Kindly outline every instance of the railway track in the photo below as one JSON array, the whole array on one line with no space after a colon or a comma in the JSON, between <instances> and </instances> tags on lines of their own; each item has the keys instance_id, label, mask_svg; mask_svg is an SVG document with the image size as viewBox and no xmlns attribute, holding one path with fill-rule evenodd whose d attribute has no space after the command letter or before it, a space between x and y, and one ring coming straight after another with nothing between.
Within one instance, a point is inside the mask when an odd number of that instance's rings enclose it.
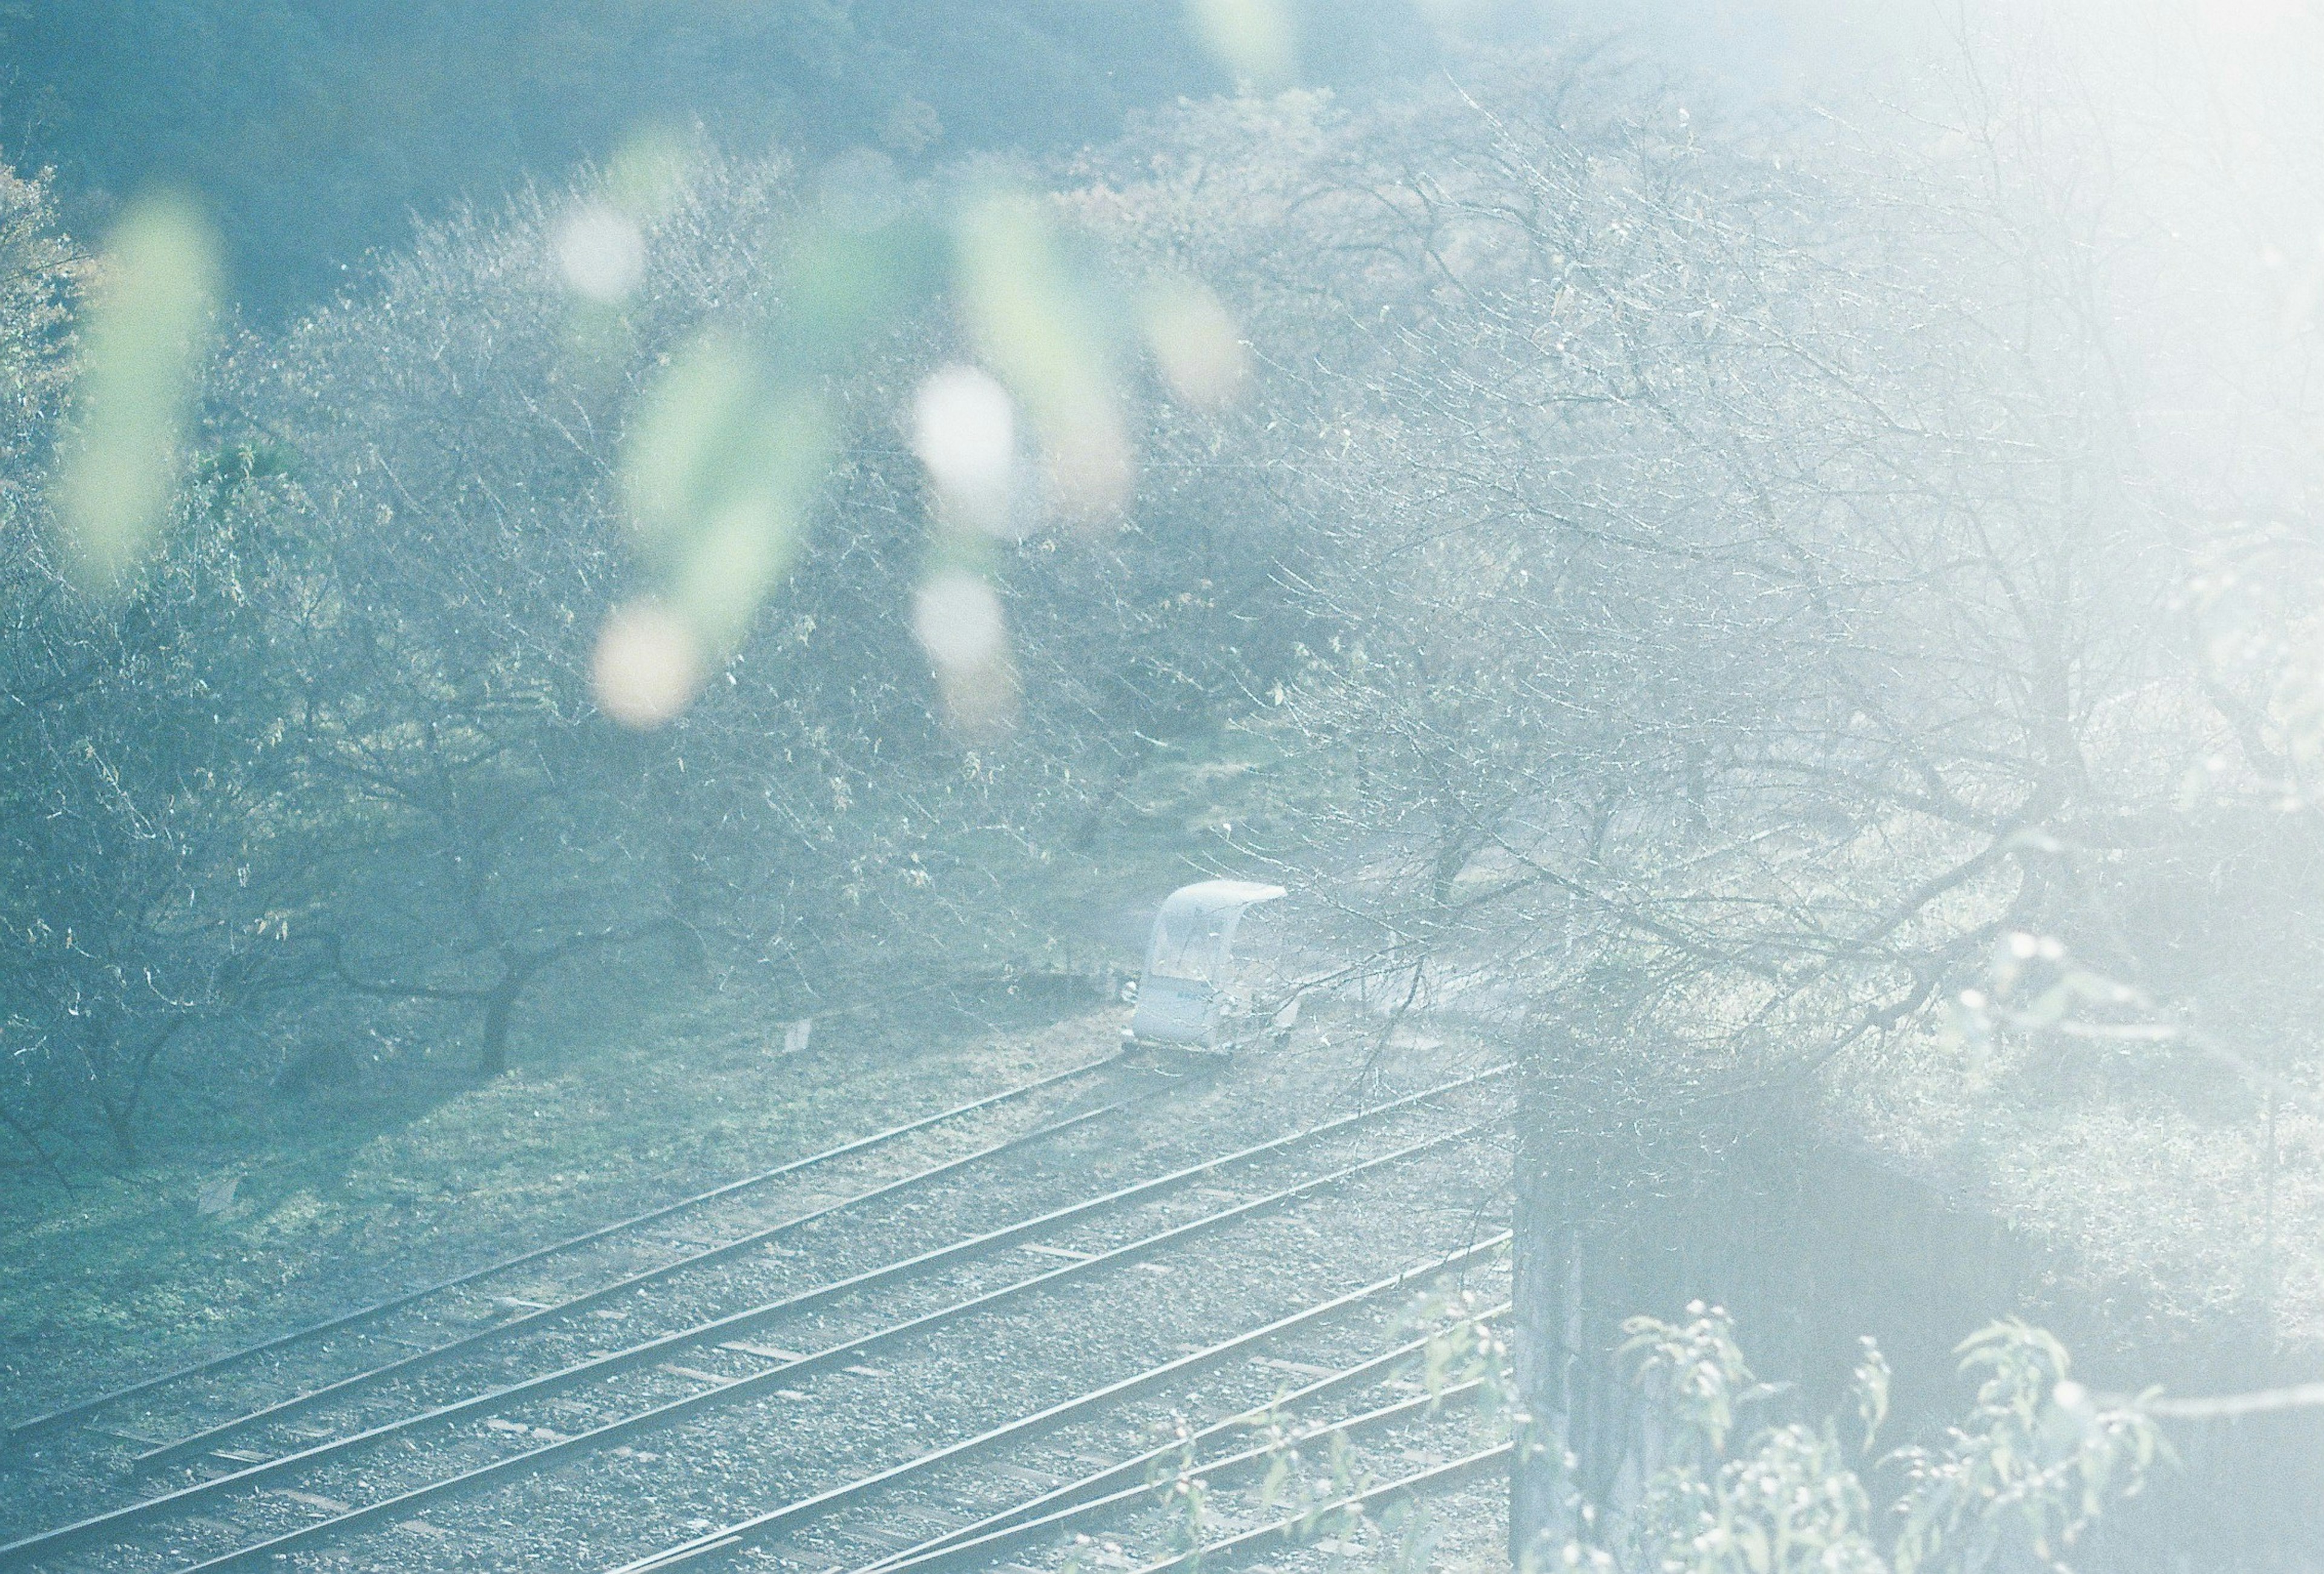
<instances>
[{"instance_id":1,"label":"railway track","mask_svg":"<svg viewBox=\"0 0 2324 1574\"><path fill-rule=\"evenodd\" d=\"M607 1574L646 1574L709 1565L764 1543L782 1531L948 1465L971 1460L1166 1384L1207 1371L1350 1309L1470 1265L1505 1247L1509 1236L1504 1231L1445 1256L1333 1297L1285 1317L871 1475L863 1476L616 1567ZM1157 1468L1173 1457L1248 1428L1262 1416L1360 1385L1380 1383L1424 1354L1431 1339L1423 1337L1352 1364L1270 1402L1264 1411L1245 1409L1185 1436L1105 1464L1090 1475L859 1567L853 1574L893 1574L975 1560L1153 1495ZM1404 1420L1477 1391L1483 1379L1469 1379L1433 1393L1401 1398L1370 1413L1293 1432L1294 1444L1377 1428L1389 1420ZM1263 1468L1278 1452L1271 1443L1158 1473L1165 1484Z\"/></svg>"},{"instance_id":2,"label":"railway track","mask_svg":"<svg viewBox=\"0 0 2324 1574\"><path fill-rule=\"evenodd\" d=\"M842 1212L927 1184L1121 1112L1131 1103L1125 1098L1071 1116L739 1236L521 1312L507 1320L456 1337L237 1415L137 1455L135 1464L147 1468L214 1450L226 1440L345 1400L359 1391L373 1388L634 1292L763 1247Z\"/></svg>"},{"instance_id":3,"label":"railway track","mask_svg":"<svg viewBox=\"0 0 2324 1574\"><path fill-rule=\"evenodd\" d=\"M0 1547L0 1566L18 1566L110 1547L106 1567L225 1568L295 1557L388 1523L429 1527L421 1514L599 1456L654 1459L627 1441L798 1391L797 1384L865 1372L877 1353L922 1345L939 1331L1059 1294L1272 1214L1278 1214L1479 1138L1493 1122L1444 1123L1440 1106L1486 1088L1499 1072L1486 1071L1112 1189L624 1345L450 1398L29 1535ZM684 1274L726 1267L787 1226L773 1225L761 1240L726 1242L457 1338L233 1416L147 1451L148 1463L167 1468L229 1436L281 1439L290 1416L328 1420L337 1407L378 1389L397 1399L420 1368L460 1368L489 1346L523 1344L525 1336L626 1296L634 1300ZM1119 1101L1058 1118L922 1171L963 1176L1008 1153L1094 1130ZM1224 1208L1200 1182L1242 1175L1246 1190ZM850 1197L811 1211L826 1220L862 1199ZM886 1197L924 1181L914 1174L878 1188ZM1027 1274L1015 1254L1038 1255L1049 1265ZM1360 1141L1373 1149L1360 1154L1332 1151Z\"/></svg>"},{"instance_id":4,"label":"railway track","mask_svg":"<svg viewBox=\"0 0 2324 1574\"><path fill-rule=\"evenodd\" d=\"M983 1535L951 1544L929 1544L926 1552L862 1565L862 1574L919 1574L920 1570L969 1566L1085 1524L1102 1531L1113 1516L1157 1507L1156 1501L1195 1488L1204 1493L1207 1509L1221 1487L1240 1488L1320 1445L1342 1449L1353 1441L1371 1442L1392 1429L1436 1420L1439 1407L1469 1400L1486 1387L1482 1378L1471 1378L1434 1392L1391 1400L1374 1408L1314 1423L1267 1442L1191 1461L1178 1470L1161 1469L1154 1479L1115 1489L1083 1503L1022 1518ZM1290 1544L1313 1520L1441 1484L1434 1469L1397 1478L1380 1489L1343 1495L1264 1523L1242 1534L1203 1542L1199 1556L1212 1562L1238 1545L1254 1545L1270 1533ZM1177 1566L1194 1560L1191 1552L1148 1567ZM649 1561L638 1567L657 1569L673 1565ZM1151 1459L1150 1467L1167 1466L1167 1457ZM1494 1445L1490 1457L1505 1454L1505 1445ZM1471 1452L1455 1458L1478 1461ZM1242 1423L1220 1423L1230 1430Z\"/></svg>"},{"instance_id":5,"label":"railway track","mask_svg":"<svg viewBox=\"0 0 2324 1574\"><path fill-rule=\"evenodd\" d=\"M1273 1464L1285 1448L1298 1449L1339 1437L1360 1435L1480 1393L1489 1380L1480 1375L1419 1387L1420 1392L1334 1421L1306 1423L1288 1430L1282 1439L1216 1455L1207 1451L1212 1444L1236 1440L1268 1421L1352 1390L1410 1382L1403 1374L1425 1358L1437 1336L1425 1334L1322 1376L1258 1408L1233 1413L964 1524L862 1565L849 1574L918 1574L982 1561L1085 1523L1101 1522L1113 1511L1150 1504L1157 1491L1200 1482L1208 1487ZM1499 1321L1510 1310L1506 1301L1474 1315L1479 1324ZM1505 1232L1479 1244L1479 1255L1499 1249L1508 1240ZM672 1566L668 1553L641 1561L640 1567Z\"/></svg>"},{"instance_id":6,"label":"railway track","mask_svg":"<svg viewBox=\"0 0 2324 1574\"><path fill-rule=\"evenodd\" d=\"M622 1236L626 1236L765 1186L898 1143L907 1138L1082 1080L1119 1063L1119 1054L1103 1056L733 1180L641 1212L532 1247L252 1343L0 1426L0 1443L17 1445L167 1389L355 1329L429 1301Z\"/></svg>"},{"instance_id":7,"label":"railway track","mask_svg":"<svg viewBox=\"0 0 2324 1574\"><path fill-rule=\"evenodd\" d=\"M1409 1500L1453 1486L1489 1472L1505 1468L1513 1445L1504 1440L1358 1492L1349 1493L1296 1514L1273 1518L1221 1537L1207 1540L1182 1553L1147 1563L1136 1574L1158 1574L1198 1567L1221 1568L1273 1548L1294 1546L1303 1531L1319 1518L1360 1510L1367 1512L1387 1504Z\"/></svg>"}]
</instances>

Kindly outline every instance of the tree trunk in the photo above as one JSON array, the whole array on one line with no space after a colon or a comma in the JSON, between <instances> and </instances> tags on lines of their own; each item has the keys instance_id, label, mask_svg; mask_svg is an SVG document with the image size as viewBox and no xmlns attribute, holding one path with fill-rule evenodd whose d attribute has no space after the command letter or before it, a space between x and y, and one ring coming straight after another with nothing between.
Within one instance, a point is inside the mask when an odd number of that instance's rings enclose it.
<instances>
[{"instance_id":1,"label":"tree trunk","mask_svg":"<svg viewBox=\"0 0 2324 1574\"><path fill-rule=\"evenodd\" d=\"M1547 1194L1549 1189L1534 1151L1539 1124L1527 1120L1518 1146L1514 1196L1513 1345L1517 1448L1512 1456L1508 1551L1513 1569L1546 1566L1573 1532L1565 1503L1565 1437L1569 1403L1566 1381L1566 1304L1572 1244Z\"/></svg>"},{"instance_id":2,"label":"tree trunk","mask_svg":"<svg viewBox=\"0 0 2324 1574\"><path fill-rule=\"evenodd\" d=\"M134 1106L110 1097L102 1097L101 1104L108 1133L117 1158L124 1162L133 1162L140 1156L134 1122Z\"/></svg>"},{"instance_id":3,"label":"tree trunk","mask_svg":"<svg viewBox=\"0 0 2324 1574\"><path fill-rule=\"evenodd\" d=\"M104 1123L117 1160L125 1163L136 1161L138 1150L134 1117L139 1097L133 1060L124 1052L114 1014L101 1008L90 1005L80 1015L76 1042L91 1095Z\"/></svg>"},{"instance_id":4,"label":"tree trunk","mask_svg":"<svg viewBox=\"0 0 2324 1574\"><path fill-rule=\"evenodd\" d=\"M507 1044L513 1011L535 966L503 960L503 974L486 995L477 1060L474 1072L481 1079L494 1079L507 1072Z\"/></svg>"}]
</instances>

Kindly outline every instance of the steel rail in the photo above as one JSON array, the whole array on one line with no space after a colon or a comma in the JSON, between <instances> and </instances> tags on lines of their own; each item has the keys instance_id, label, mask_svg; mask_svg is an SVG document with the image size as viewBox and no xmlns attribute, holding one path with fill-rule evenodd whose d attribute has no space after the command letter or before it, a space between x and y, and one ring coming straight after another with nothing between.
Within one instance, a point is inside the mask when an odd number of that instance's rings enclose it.
<instances>
[{"instance_id":1,"label":"steel rail","mask_svg":"<svg viewBox=\"0 0 2324 1574\"><path fill-rule=\"evenodd\" d=\"M652 1574L721 1556L758 1541L794 1521L841 1505L881 1488L1037 1433L1146 1389L1230 1360L1252 1347L1500 1249L1511 1237L1506 1231L1438 1259L1416 1265L1174 1359L892 1466L619 1566L607 1574Z\"/></svg>"},{"instance_id":2,"label":"steel rail","mask_svg":"<svg viewBox=\"0 0 2324 1574\"><path fill-rule=\"evenodd\" d=\"M783 1176L870 1149L949 1120L1009 1102L1117 1063L1122 1057L1116 1052L715 1187L640 1213L281 1333L1 1427L0 1439L12 1443L81 1418L121 1401L324 1334L340 1330L431 1296L655 1221Z\"/></svg>"},{"instance_id":3,"label":"steel rail","mask_svg":"<svg viewBox=\"0 0 2324 1574\"><path fill-rule=\"evenodd\" d=\"M899 1574L946 1565L956 1559L998 1551L1043 1531L1145 1495L1150 1488L1149 1475L1172 1457L1231 1432L1247 1429L1273 1411L1301 1405L1348 1387L1378 1381L1381 1374L1426 1349L1438 1336L1428 1334L1286 1393L1264 1406L1246 1410L992 1514L861 1566L849 1574ZM1478 1389L1483 1379L1472 1379L1356 1417L1310 1427L1292 1440L1304 1441L1358 1424L1366 1424ZM1173 1474L1178 1480L1208 1476L1269 1451L1264 1447L1212 1460L1200 1460ZM1471 1320L1494 1320L1508 1314L1511 1303L1505 1302L1476 1314ZM1132 1484L1123 1491L1109 1491L1123 1480Z\"/></svg>"},{"instance_id":4,"label":"steel rail","mask_svg":"<svg viewBox=\"0 0 2324 1574\"><path fill-rule=\"evenodd\" d=\"M1449 1461L1222 1540L1204 1544L1173 1557L1148 1563L1132 1574L1165 1574L1199 1565L1208 1566L1223 1554L1248 1551L1270 1537L1295 1542L1301 1526L1314 1523L1319 1517L1351 1508L1368 1508L1377 1503L1433 1486L1451 1485L1510 1457L1513 1444L1508 1440Z\"/></svg>"},{"instance_id":5,"label":"steel rail","mask_svg":"<svg viewBox=\"0 0 2324 1574\"><path fill-rule=\"evenodd\" d=\"M1372 1122L1420 1103L1507 1074L1502 1065L1166 1174L784 1298L377 1426L0 1545L0 1567L105 1531L129 1527L187 1505L274 1477L418 1427L502 1408L514 1401L540 1397L764 1321L1011 1243L1021 1237L1167 1190L1222 1169ZM748 1384L795 1370L795 1362L738 1380ZM1082 1262L1020 1283L1029 1285L1091 1264ZM725 1393L732 1383L706 1393Z\"/></svg>"},{"instance_id":6,"label":"steel rail","mask_svg":"<svg viewBox=\"0 0 2324 1574\"><path fill-rule=\"evenodd\" d=\"M1163 1486L1231 1479L1277 1458L1284 1447L1296 1447L1332 1437L1353 1437L1425 1413L1443 1403L1482 1390L1485 1381L1480 1376L1452 1384L1436 1393L1412 1396L1354 1415L1313 1424L1276 1442L1260 1443L1227 1455L1193 1463L1159 1480L1139 1480L1136 1485L1083 1499L1032 1519L1018 1520L969 1539L935 1538L888 1559L860 1566L853 1574L887 1574L931 1569L999 1552L1068 1524L1148 1499ZM1180 1450L1175 1443L1099 1474L1111 1477L1136 1463L1150 1463Z\"/></svg>"},{"instance_id":7,"label":"steel rail","mask_svg":"<svg viewBox=\"0 0 2324 1574\"><path fill-rule=\"evenodd\" d=\"M152 1468L209 1449L221 1440L257 1426L283 1420L331 1400L430 1366L558 1317L569 1315L609 1299L743 1253L829 1216L932 1181L1018 1148L1032 1144L1130 1108L1137 1100L1125 1099L1059 1120L740 1236L592 1289L557 1302L334 1381L161 1445L135 1457L138 1467Z\"/></svg>"},{"instance_id":8,"label":"steel rail","mask_svg":"<svg viewBox=\"0 0 2324 1574\"><path fill-rule=\"evenodd\" d=\"M1372 1170L1489 1130L1481 1124L1412 1144L1157 1234L1086 1260L1075 1262L809 1354L800 1360L733 1380L569 1437L512 1455L193 1565L185 1574L243 1566L254 1559L276 1557L377 1519L410 1512L416 1505L507 1476L529 1473L558 1456L591 1450L692 1413L855 1358L896 1338L929 1330L1064 1279L1136 1259L1178 1239L1300 1198Z\"/></svg>"}]
</instances>

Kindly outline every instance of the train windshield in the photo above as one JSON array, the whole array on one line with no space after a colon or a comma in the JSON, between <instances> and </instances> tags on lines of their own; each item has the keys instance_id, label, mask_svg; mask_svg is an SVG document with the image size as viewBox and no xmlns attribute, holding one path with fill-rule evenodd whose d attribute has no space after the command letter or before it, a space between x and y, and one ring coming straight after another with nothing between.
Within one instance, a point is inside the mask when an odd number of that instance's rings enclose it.
<instances>
[{"instance_id":1,"label":"train windshield","mask_svg":"<svg viewBox=\"0 0 2324 1574\"><path fill-rule=\"evenodd\" d=\"M1181 888L1167 900L1156 921L1146 963L1148 976L1215 984L1223 983L1236 930L1246 908L1285 895L1281 886L1239 881L1208 881Z\"/></svg>"}]
</instances>

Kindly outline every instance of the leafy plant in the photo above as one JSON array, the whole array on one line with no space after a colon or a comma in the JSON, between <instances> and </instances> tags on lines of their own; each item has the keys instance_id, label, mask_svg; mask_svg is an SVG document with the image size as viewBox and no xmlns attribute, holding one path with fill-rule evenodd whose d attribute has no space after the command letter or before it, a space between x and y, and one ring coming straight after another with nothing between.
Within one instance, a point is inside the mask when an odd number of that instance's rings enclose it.
<instances>
[{"instance_id":1,"label":"leafy plant","mask_svg":"<svg viewBox=\"0 0 2324 1574\"><path fill-rule=\"evenodd\" d=\"M1849 1388L1853 1426L1836 1414L1814 1425L1791 1420L1748 1428L1747 1416L1785 1393L1756 1379L1723 1310L1693 1304L1683 1324L1644 1316L1628 1320L1620 1356L1633 1365L1643 1398L1648 1474L1635 1503L1590 1542L1570 1539L1559 1557L1566 1567L1680 1574L1775 1574L1808 1569L1868 1574L1966 1574L2003 1568L2067 1569L2064 1559L2112 1500L2135 1494L2167 1449L2153 1420L2135 1407L2103 1407L2070 1376L2067 1349L2050 1333L2013 1319L1991 1325L1959 1346L1963 1372L1982 1375L1971 1412L1936 1444L1873 1456L1889 1402L1889 1367L1868 1338ZM1885 1494L1878 1482L1884 1469L1901 1483Z\"/></svg>"}]
</instances>

